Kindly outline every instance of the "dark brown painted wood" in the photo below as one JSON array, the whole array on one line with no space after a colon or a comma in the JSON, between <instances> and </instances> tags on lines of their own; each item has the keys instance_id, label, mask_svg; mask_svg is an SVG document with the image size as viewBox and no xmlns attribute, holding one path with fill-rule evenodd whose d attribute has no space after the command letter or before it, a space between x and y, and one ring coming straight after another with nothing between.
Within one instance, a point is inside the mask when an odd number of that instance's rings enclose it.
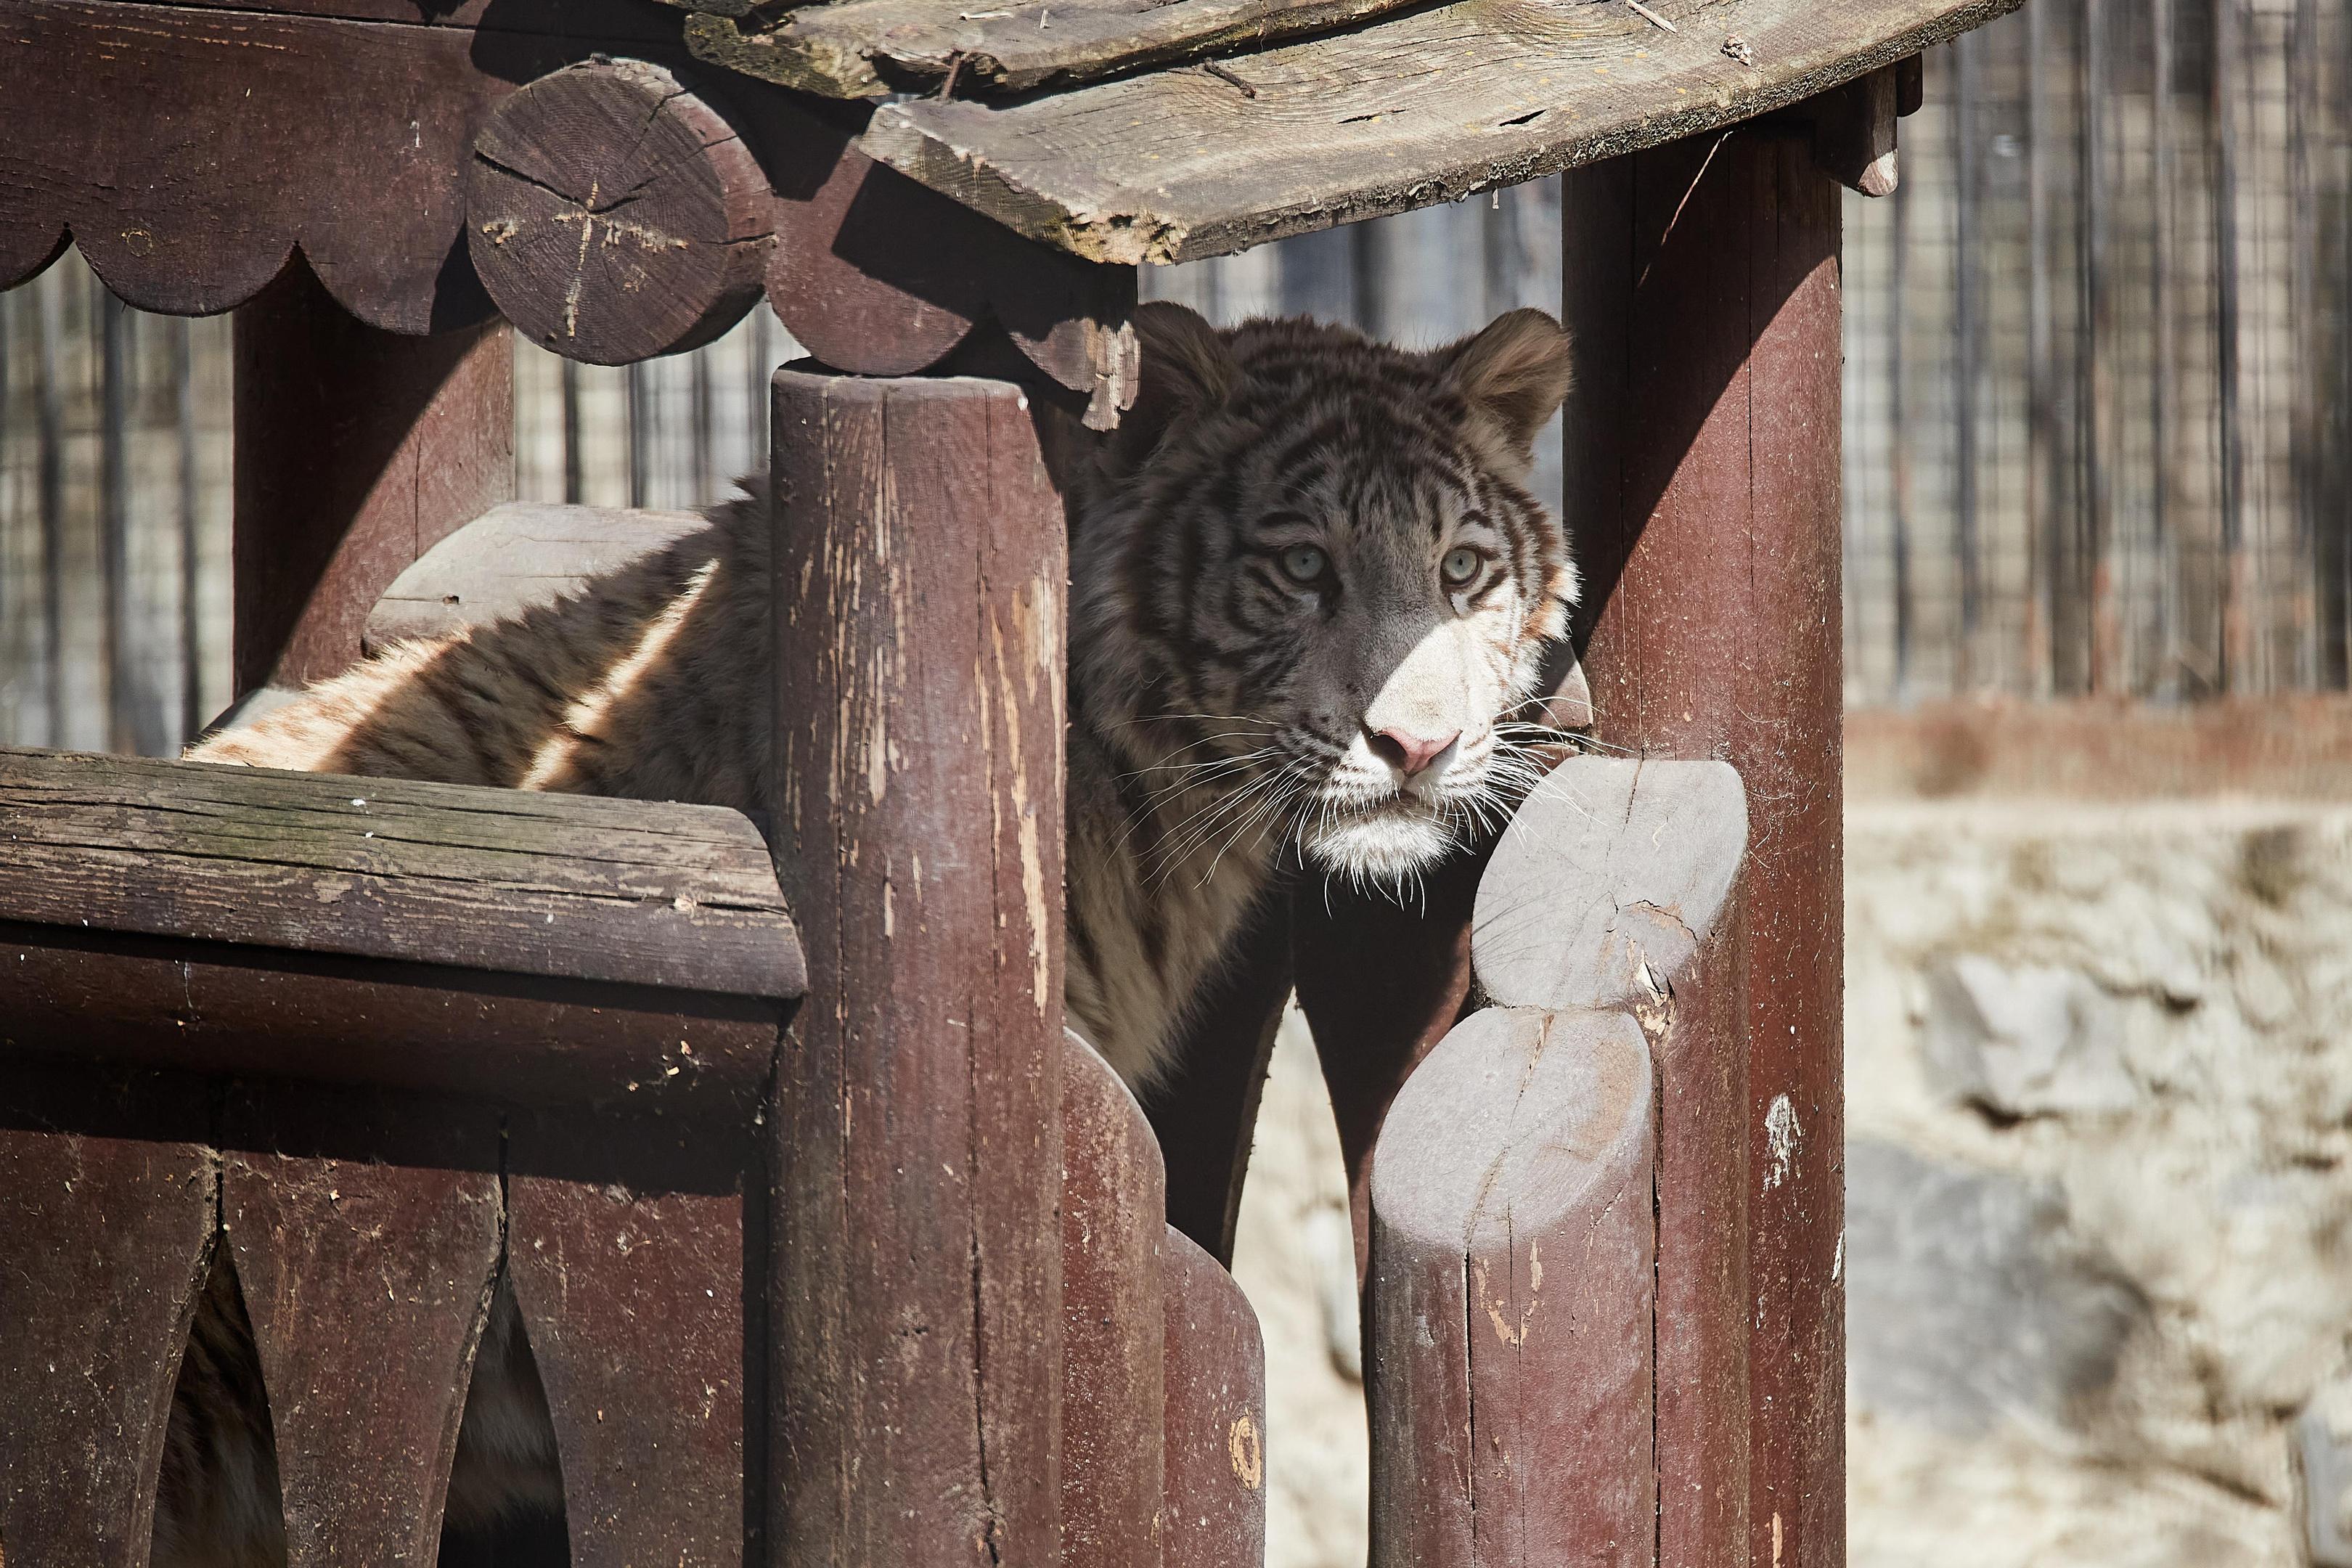
<instances>
[{"instance_id":1,"label":"dark brown painted wood","mask_svg":"<svg viewBox=\"0 0 2352 1568\"><path fill-rule=\"evenodd\" d=\"M730 1568L743 1563L747 1520L745 1450L749 1371L760 1363L745 1341L747 1292L756 1291L745 1227L751 1148L743 1123L726 1132L699 1132L671 1119L644 1116L564 1120L524 1114L511 1121L508 1270L545 1389L561 1457L572 1561L579 1568L622 1568L654 1563Z\"/></svg>"},{"instance_id":2,"label":"dark brown painted wood","mask_svg":"<svg viewBox=\"0 0 2352 1568\"><path fill-rule=\"evenodd\" d=\"M1748 816L1739 779L1726 764L1581 757L1562 763L1504 830L1478 893L1473 946L1481 986L1500 1005L1629 1012L1642 1026L1654 1065L1656 1099L1654 1396L1659 1563L1723 1568L1747 1562L1749 1478L1744 933L1737 914Z\"/></svg>"},{"instance_id":3,"label":"dark brown painted wood","mask_svg":"<svg viewBox=\"0 0 2352 1568\"><path fill-rule=\"evenodd\" d=\"M810 942L812 1006L782 1065L771 1151L776 1167L771 1563L1044 1563L1058 1552L1061 1436L1062 889L1065 522L1022 395L1001 382L862 380L784 371L776 377L773 425L779 761L775 818L780 878Z\"/></svg>"},{"instance_id":4,"label":"dark brown painted wood","mask_svg":"<svg viewBox=\"0 0 2352 1568\"><path fill-rule=\"evenodd\" d=\"M1898 113L1898 64L1882 68L1808 102L1803 109L1813 116L1815 155L1825 174L1866 196L1886 196L1897 187L1898 174L1895 121Z\"/></svg>"},{"instance_id":5,"label":"dark brown painted wood","mask_svg":"<svg viewBox=\"0 0 2352 1568\"><path fill-rule=\"evenodd\" d=\"M1169 1568L1264 1568L1266 1523L1265 1460L1266 1420L1265 1351L1258 1320L1239 1286L1213 1257L1171 1226L1165 1241L1165 1521L1162 1558Z\"/></svg>"},{"instance_id":6,"label":"dark brown painted wood","mask_svg":"<svg viewBox=\"0 0 2352 1568\"><path fill-rule=\"evenodd\" d=\"M1090 1046L1074 1033L1065 1037L1063 1119L1065 1159L1061 1219L1064 1381L1061 1521L1063 1561L1073 1568L1160 1568L1167 1521L1163 1505L1166 1334L1163 1321L1164 1172L1151 1129L1131 1093Z\"/></svg>"},{"instance_id":7,"label":"dark brown painted wood","mask_svg":"<svg viewBox=\"0 0 2352 1568\"><path fill-rule=\"evenodd\" d=\"M1218 65L1160 69L1002 104L933 95L879 106L859 143L865 153L1040 241L1092 259L1126 263L1180 261L1237 251L1274 238L1434 204L1722 127L1805 100L2003 14L2013 0L1738 0L1728 5L1651 7L1690 21L1669 34L1626 6L1551 6L1539 0L1463 0L1402 11L1341 32L1249 53ZM1739 58L1723 47L1735 36L1747 46Z\"/></svg>"},{"instance_id":8,"label":"dark brown painted wood","mask_svg":"<svg viewBox=\"0 0 2352 1568\"><path fill-rule=\"evenodd\" d=\"M43 1130L25 1122L33 1098L24 1079L12 1071L1 1091L12 1125L0 1131L0 1546L11 1562L128 1568L146 1562L164 1426L193 1306L214 1237L216 1175L212 1152L190 1137L122 1138Z\"/></svg>"},{"instance_id":9,"label":"dark brown painted wood","mask_svg":"<svg viewBox=\"0 0 2352 1568\"><path fill-rule=\"evenodd\" d=\"M366 325L346 313L299 264L238 313L234 341L235 389L234 676L239 692L265 684L298 686L337 673L360 658L363 626L375 601L399 573L441 538L514 494L511 342L502 323L410 339Z\"/></svg>"},{"instance_id":10,"label":"dark brown painted wood","mask_svg":"<svg viewBox=\"0 0 2352 1568\"><path fill-rule=\"evenodd\" d=\"M0 25L0 94L9 129L0 135L0 284L21 282L58 252L68 233L112 290L137 308L175 314L213 314L252 299L299 247L335 298L375 327L417 334L481 321L490 305L462 258L462 180L470 141L490 108L520 84L644 29L645 8L617 0L499 0L516 25L493 27L381 26L331 16L88 0L25 0ZM354 11L411 10L402 0L352 0ZM321 0L277 9L326 14L347 7Z\"/></svg>"},{"instance_id":11,"label":"dark brown painted wood","mask_svg":"<svg viewBox=\"0 0 2352 1568\"><path fill-rule=\"evenodd\" d=\"M1797 140L1748 133L1712 145L1671 146L1580 172L1564 190L1564 313L1583 351L1567 419L1568 492L1578 500L1591 613L1585 652L1603 738L1650 755L1723 758L1738 768L1751 802L1753 849L1744 889L1748 1055L1745 1161L1751 1210L1752 1559L1836 1568L1843 1553L1842 1217L1838 193Z\"/></svg>"},{"instance_id":12,"label":"dark brown painted wood","mask_svg":"<svg viewBox=\"0 0 2352 1568\"><path fill-rule=\"evenodd\" d=\"M234 1095L225 1130L220 1205L269 1399L290 1568L366 1563L429 1563L437 1551L442 1507L469 1376L497 1268L501 1228L498 1121L487 1109L403 1104L389 1096L273 1092Z\"/></svg>"},{"instance_id":13,"label":"dark brown painted wood","mask_svg":"<svg viewBox=\"0 0 2352 1568\"><path fill-rule=\"evenodd\" d=\"M1193 1016L1169 1076L1150 1089L1144 1103L1165 1162L1169 1222L1223 1265L1229 1266L1254 1131L1276 1032L1292 988L1289 897L1284 892L1268 899L1236 938L1231 957Z\"/></svg>"},{"instance_id":14,"label":"dark brown painted wood","mask_svg":"<svg viewBox=\"0 0 2352 1568\"><path fill-rule=\"evenodd\" d=\"M1373 1432L1371 1563L1378 1568L1456 1568L1650 1562L1659 1529L1652 1426L1654 1272L1652 1067L1642 1028L1629 1014L1492 1007L1468 1018L1432 1052L1391 1108L1374 1165L1366 1378Z\"/></svg>"},{"instance_id":15,"label":"dark brown painted wood","mask_svg":"<svg viewBox=\"0 0 2352 1568\"><path fill-rule=\"evenodd\" d=\"M0 920L400 962L774 998L797 994L803 981L795 942L762 839L740 814L719 808L0 748L0 809L10 828L0 843Z\"/></svg>"},{"instance_id":16,"label":"dark brown painted wood","mask_svg":"<svg viewBox=\"0 0 2352 1568\"><path fill-rule=\"evenodd\" d=\"M758 160L720 110L664 67L635 59L601 58L564 68L529 85L499 104L475 139L466 185L467 242L475 270L504 315L527 337L567 359L614 365L693 348L726 331L758 300L771 238L772 202Z\"/></svg>"},{"instance_id":17,"label":"dark brown painted wood","mask_svg":"<svg viewBox=\"0 0 2352 1568\"><path fill-rule=\"evenodd\" d=\"M627 570L710 525L699 513L535 503L511 502L490 509L425 551L389 585L368 614L362 641L369 656L400 640L436 637L469 627L517 617L579 593L594 581Z\"/></svg>"}]
</instances>

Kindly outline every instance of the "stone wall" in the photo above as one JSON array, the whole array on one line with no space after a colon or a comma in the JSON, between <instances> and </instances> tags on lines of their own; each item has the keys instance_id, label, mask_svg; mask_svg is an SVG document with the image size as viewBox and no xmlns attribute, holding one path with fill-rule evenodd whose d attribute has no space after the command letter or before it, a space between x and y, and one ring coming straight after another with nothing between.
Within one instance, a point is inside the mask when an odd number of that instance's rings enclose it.
<instances>
[{"instance_id":1,"label":"stone wall","mask_svg":"<svg viewBox=\"0 0 2352 1568\"><path fill-rule=\"evenodd\" d=\"M1853 1568L2250 1568L2304 1563L2352 1568L2352 805L2210 801L2091 804L1974 797L1857 803L1847 814L1850 1511ZM1235 1268L1266 1321L1272 1404L1268 1447L1272 1568L1359 1568L1363 1560L1364 1442L1338 1149L1309 1048L1293 1025L1276 1049Z\"/></svg>"}]
</instances>

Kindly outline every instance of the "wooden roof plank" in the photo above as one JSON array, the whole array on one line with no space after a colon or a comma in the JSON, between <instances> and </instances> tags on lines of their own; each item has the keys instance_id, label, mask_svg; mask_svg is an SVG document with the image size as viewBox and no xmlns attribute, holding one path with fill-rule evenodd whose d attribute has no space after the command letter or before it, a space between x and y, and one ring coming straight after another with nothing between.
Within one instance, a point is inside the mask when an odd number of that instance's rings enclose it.
<instances>
[{"instance_id":1,"label":"wooden roof plank","mask_svg":"<svg viewBox=\"0 0 2352 1568\"><path fill-rule=\"evenodd\" d=\"M1565 5L1542 0L1463 0L1204 66L1167 69L1006 104L930 99L879 106L860 144L868 154L1038 240L1098 261L1171 263L1237 251L1286 236L1432 205L1747 120L1822 92L2013 10L2019 0L1663 0L1648 7L1677 24L1672 34L1612 0Z\"/></svg>"},{"instance_id":2,"label":"wooden roof plank","mask_svg":"<svg viewBox=\"0 0 2352 1568\"><path fill-rule=\"evenodd\" d=\"M1408 0L834 0L793 10L772 27L745 31L734 16L710 12L687 19L688 47L699 58L798 89L842 99L879 98L897 90L950 82L964 91L1007 93L1097 79L1118 73L1318 33L1400 9Z\"/></svg>"}]
</instances>

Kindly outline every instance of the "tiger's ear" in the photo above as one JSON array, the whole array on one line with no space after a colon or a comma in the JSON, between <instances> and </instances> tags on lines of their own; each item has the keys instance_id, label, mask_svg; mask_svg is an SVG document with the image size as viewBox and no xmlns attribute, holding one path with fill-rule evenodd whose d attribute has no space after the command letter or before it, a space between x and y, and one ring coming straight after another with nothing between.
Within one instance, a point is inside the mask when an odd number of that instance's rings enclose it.
<instances>
[{"instance_id":1,"label":"tiger's ear","mask_svg":"<svg viewBox=\"0 0 2352 1568\"><path fill-rule=\"evenodd\" d=\"M1145 463L1169 434L1215 408L1224 399L1236 376L1236 367L1224 340L1203 318L1182 305L1169 301L1151 301L1139 306L1129 318L1140 345L1139 385L1133 405L1122 415L1114 442L1118 468L1129 473Z\"/></svg>"},{"instance_id":2,"label":"tiger's ear","mask_svg":"<svg viewBox=\"0 0 2352 1568\"><path fill-rule=\"evenodd\" d=\"M1534 308L1508 311L1473 336L1436 353L1448 380L1468 403L1475 417L1488 425L1523 470L1533 463L1533 441L1563 403L1570 382L1570 344L1567 332L1554 318Z\"/></svg>"}]
</instances>

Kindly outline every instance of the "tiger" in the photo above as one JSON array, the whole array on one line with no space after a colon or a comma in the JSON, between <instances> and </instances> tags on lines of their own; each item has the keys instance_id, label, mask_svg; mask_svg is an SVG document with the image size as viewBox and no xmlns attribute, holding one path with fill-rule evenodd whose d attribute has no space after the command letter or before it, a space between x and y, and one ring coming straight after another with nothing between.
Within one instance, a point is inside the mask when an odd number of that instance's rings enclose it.
<instances>
[{"instance_id":1,"label":"tiger","mask_svg":"<svg viewBox=\"0 0 2352 1568\"><path fill-rule=\"evenodd\" d=\"M1507 813L1536 769L1515 736L1580 594L1565 527L1528 489L1537 439L1570 390L1570 341L1552 316L1520 309L1451 345L1414 352L1309 319L1254 320L1225 330L1164 300L1133 312L1142 366L1135 403L1111 432L1045 442L1070 526L1065 996L1067 1018L1133 1089L1147 1096L1170 1075L1194 1009L1258 904L1294 873L1403 889ZM190 749L193 761L761 807L772 797L769 504L750 481L700 530L570 597L497 624L394 647ZM274 1477L266 1409L235 1284L217 1278L203 1298L172 1412L154 1529L156 1568L274 1568L284 1562L282 1526L257 1500ZM510 1291L495 1292L454 1461L445 1530L458 1538L561 1510L560 1472Z\"/></svg>"}]
</instances>

